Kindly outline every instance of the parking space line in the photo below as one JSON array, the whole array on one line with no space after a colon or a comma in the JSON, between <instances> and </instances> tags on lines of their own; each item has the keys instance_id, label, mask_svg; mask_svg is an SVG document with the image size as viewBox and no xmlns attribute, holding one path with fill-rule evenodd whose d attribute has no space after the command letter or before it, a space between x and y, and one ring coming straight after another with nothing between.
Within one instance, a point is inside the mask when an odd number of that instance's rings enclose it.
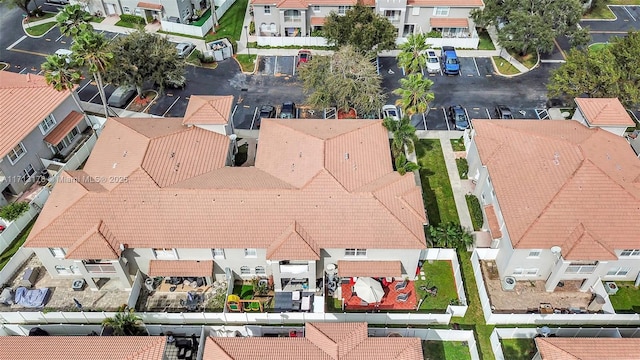
<instances>
[{"instance_id":1,"label":"parking space line","mask_svg":"<svg viewBox=\"0 0 640 360\"><path fill-rule=\"evenodd\" d=\"M444 107L443 106L442 111L444 116L445 122L446 126L447 124L447 129L450 130L451 130L449 124L449 119L447 117L446 111Z\"/></svg>"},{"instance_id":2,"label":"parking space line","mask_svg":"<svg viewBox=\"0 0 640 360\"><path fill-rule=\"evenodd\" d=\"M297 56L294 57L293 66L293 76L295 76L296 67L297 61Z\"/></svg>"},{"instance_id":3,"label":"parking space line","mask_svg":"<svg viewBox=\"0 0 640 360\"><path fill-rule=\"evenodd\" d=\"M258 111L258 107L256 106L252 120L250 127L250 130L253 130L254 122L255 124L256 116Z\"/></svg>"},{"instance_id":4,"label":"parking space line","mask_svg":"<svg viewBox=\"0 0 640 360\"><path fill-rule=\"evenodd\" d=\"M19 73L20 74L24 74L24 72L28 69L26 67L22 69Z\"/></svg>"},{"instance_id":5,"label":"parking space line","mask_svg":"<svg viewBox=\"0 0 640 360\"><path fill-rule=\"evenodd\" d=\"M57 42L63 37L65 36L63 35L61 35L54 41Z\"/></svg>"},{"instance_id":6,"label":"parking space line","mask_svg":"<svg viewBox=\"0 0 640 360\"><path fill-rule=\"evenodd\" d=\"M471 120L469 116L466 108L464 108L464 111L468 122L468 126L471 128L472 127L471 124Z\"/></svg>"},{"instance_id":7,"label":"parking space line","mask_svg":"<svg viewBox=\"0 0 640 360\"><path fill-rule=\"evenodd\" d=\"M276 75L277 71L277 61L278 57L276 54L274 64L274 76Z\"/></svg>"},{"instance_id":8,"label":"parking space line","mask_svg":"<svg viewBox=\"0 0 640 360\"><path fill-rule=\"evenodd\" d=\"M490 114L489 110L485 108L486 114L487 112L488 119L492 119Z\"/></svg>"},{"instance_id":9,"label":"parking space line","mask_svg":"<svg viewBox=\"0 0 640 360\"><path fill-rule=\"evenodd\" d=\"M422 113L424 128L425 126L425 130L427 130L427 125L426 120L425 113Z\"/></svg>"},{"instance_id":10,"label":"parking space line","mask_svg":"<svg viewBox=\"0 0 640 360\"><path fill-rule=\"evenodd\" d=\"M627 6L623 6L624 9L633 20L634 21L636 21L636 19L628 9Z\"/></svg>"},{"instance_id":11,"label":"parking space line","mask_svg":"<svg viewBox=\"0 0 640 360\"><path fill-rule=\"evenodd\" d=\"M28 37L25 35L13 43L8 47L5 49L10 50L21 42Z\"/></svg>"},{"instance_id":12,"label":"parking space line","mask_svg":"<svg viewBox=\"0 0 640 360\"><path fill-rule=\"evenodd\" d=\"M179 100L182 97L178 96L170 106L163 114L162 116L165 117L166 115Z\"/></svg>"},{"instance_id":13,"label":"parking space line","mask_svg":"<svg viewBox=\"0 0 640 360\"><path fill-rule=\"evenodd\" d=\"M109 43L114 40L114 39L120 35L118 32L117 34L108 40L108 44Z\"/></svg>"},{"instance_id":14,"label":"parking space line","mask_svg":"<svg viewBox=\"0 0 640 360\"><path fill-rule=\"evenodd\" d=\"M473 58L472 58L477 72L478 76L481 76L479 70L475 57Z\"/></svg>"},{"instance_id":15,"label":"parking space line","mask_svg":"<svg viewBox=\"0 0 640 360\"><path fill-rule=\"evenodd\" d=\"M97 96L101 93L99 91L87 102L92 102L96 97ZM109 85L106 85L102 88L104 92L104 89Z\"/></svg>"},{"instance_id":16,"label":"parking space line","mask_svg":"<svg viewBox=\"0 0 640 360\"><path fill-rule=\"evenodd\" d=\"M78 94L86 88L91 82L91 80L89 80L88 82L77 91Z\"/></svg>"}]
</instances>

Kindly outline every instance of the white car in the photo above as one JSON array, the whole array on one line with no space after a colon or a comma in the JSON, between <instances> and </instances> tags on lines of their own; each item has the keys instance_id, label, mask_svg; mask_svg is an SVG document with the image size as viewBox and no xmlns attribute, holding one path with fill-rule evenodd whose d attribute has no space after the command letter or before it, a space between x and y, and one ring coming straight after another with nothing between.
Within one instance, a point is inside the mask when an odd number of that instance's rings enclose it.
<instances>
[{"instance_id":1,"label":"white car","mask_svg":"<svg viewBox=\"0 0 640 360\"><path fill-rule=\"evenodd\" d=\"M428 73L439 73L441 69L440 68L440 64L439 59L434 49L429 49L425 51L426 59L426 68Z\"/></svg>"},{"instance_id":2,"label":"white car","mask_svg":"<svg viewBox=\"0 0 640 360\"><path fill-rule=\"evenodd\" d=\"M383 119L386 118L390 118L394 120L399 121L401 116L401 114L398 108L394 105L384 105L382 109L382 115Z\"/></svg>"},{"instance_id":3,"label":"white car","mask_svg":"<svg viewBox=\"0 0 640 360\"><path fill-rule=\"evenodd\" d=\"M73 52L67 49L59 49L55 51L55 54L60 57L65 58L67 63L70 63L71 61L71 57L73 53Z\"/></svg>"}]
</instances>

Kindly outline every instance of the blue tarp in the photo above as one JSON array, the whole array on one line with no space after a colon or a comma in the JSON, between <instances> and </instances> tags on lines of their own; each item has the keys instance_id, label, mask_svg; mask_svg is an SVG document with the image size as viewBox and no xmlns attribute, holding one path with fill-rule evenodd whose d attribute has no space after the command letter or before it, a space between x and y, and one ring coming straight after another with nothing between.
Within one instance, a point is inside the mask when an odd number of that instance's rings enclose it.
<instances>
[{"instance_id":1,"label":"blue tarp","mask_svg":"<svg viewBox=\"0 0 640 360\"><path fill-rule=\"evenodd\" d=\"M15 303L22 306L32 308L43 307L47 302L50 289L46 288L42 288L38 289L30 290L24 287L20 287L16 289L15 298Z\"/></svg>"}]
</instances>

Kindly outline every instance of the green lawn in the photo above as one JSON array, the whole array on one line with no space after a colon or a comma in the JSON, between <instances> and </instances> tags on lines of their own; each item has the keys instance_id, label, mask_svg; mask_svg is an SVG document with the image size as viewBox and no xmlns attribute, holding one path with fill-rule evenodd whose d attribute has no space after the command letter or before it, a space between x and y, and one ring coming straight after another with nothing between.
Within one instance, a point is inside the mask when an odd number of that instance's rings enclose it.
<instances>
[{"instance_id":1,"label":"green lawn","mask_svg":"<svg viewBox=\"0 0 640 360\"><path fill-rule=\"evenodd\" d=\"M228 38L236 41L240 40L241 33L248 0L237 0L227 11L222 17L219 22L219 25L214 33L207 34L205 38L207 42L213 41L222 38Z\"/></svg>"},{"instance_id":2,"label":"green lawn","mask_svg":"<svg viewBox=\"0 0 640 360\"><path fill-rule=\"evenodd\" d=\"M460 139L451 139L450 141L454 151L466 151L465 144L464 146L464 141L463 137L458 138Z\"/></svg>"},{"instance_id":3,"label":"green lawn","mask_svg":"<svg viewBox=\"0 0 640 360\"><path fill-rule=\"evenodd\" d=\"M55 23L57 22L50 22L42 24L33 26L28 26L27 25L26 30L29 35L36 36L40 36L44 34L57 24Z\"/></svg>"},{"instance_id":4,"label":"green lawn","mask_svg":"<svg viewBox=\"0 0 640 360\"><path fill-rule=\"evenodd\" d=\"M11 258L18 250L23 244L26 240L35 222L35 218L32 221L14 241L10 245L0 256L0 271L6 265Z\"/></svg>"},{"instance_id":5,"label":"green lawn","mask_svg":"<svg viewBox=\"0 0 640 360\"><path fill-rule=\"evenodd\" d=\"M136 24L122 20L120 20L114 24L117 26L128 28L136 29L139 25L140 24Z\"/></svg>"},{"instance_id":6,"label":"green lawn","mask_svg":"<svg viewBox=\"0 0 640 360\"><path fill-rule=\"evenodd\" d=\"M611 44L607 43L595 43L593 44L592 44L588 47L589 51L596 52L601 50L609 46Z\"/></svg>"},{"instance_id":7,"label":"green lawn","mask_svg":"<svg viewBox=\"0 0 640 360\"><path fill-rule=\"evenodd\" d=\"M436 312L445 310L452 300L458 299L451 261L441 261L425 262L422 268L425 274L426 280L416 280L415 285L418 301L425 299L418 310ZM427 296L427 292L420 290L420 286L426 286L429 288L435 285L438 289L437 296Z\"/></svg>"},{"instance_id":8,"label":"green lawn","mask_svg":"<svg viewBox=\"0 0 640 360\"><path fill-rule=\"evenodd\" d=\"M243 300L249 300L253 299L253 294L254 294L252 285L239 285L235 284L233 290L233 294L237 295Z\"/></svg>"},{"instance_id":9,"label":"green lawn","mask_svg":"<svg viewBox=\"0 0 640 360\"><path fill-rule=\"evenodd\" d=\"M516 54L517 55L512 55L513 57L523 65L529 69L533 68L536 64L538 60L538 56L534 53L529 53L531 54L528 54L523 57Z\"/></svg>"},{"instance_id":10,"label":"green lawn","mask_svg":"<svg viewBox=\"0 0 640 360\"><path fill-rule=\"evenodd\" d=\"M505 59L504 59L500 56L493 56L493 59L496 66L499 72L500 73L504 75L513 75L518 74L521 72L519 70L512 65Z\"/></svg>"},{"instance_id":11,"label":"green lawn","mask_svg":"<svg viewBox=\"0 0 640 360\"><path fill-rule=\"evenodd\" d=\"M537 351L534 339L502 339L501 342L502 348L505 358L511 360L531 360L535 355Z\"/></svg>"},{"instance_id":12,"label":"green lawn","mask_svg":"<svg viewBox=\"0 0 640 360\"><path fill-rule=\"evenodd\" d=\"M611 295L610 298L612 305L616 312L625 313L640 313L640 288L634 286L634 282L622 282L616 281L619 291L615 295Z\"/></svg>"},{"instance_id":13,"label":"green lawn","mask_svg":"<svg viewBox=\"0 0 640 360\"><path fill-rule=\"evenodd\" d=\"M27 22L31 22L44 20L46 19L55 17L58 14L48 13L44 13L44 14L38 17L29 17L27 20Z\"/></svg>"},{"instance_id":14,"label":"green lawn","mask_svg":"<svg viewBox=\"0 0 640 360\"><path fill-rule=\"evenodd\" d=\"M457 158L456 161L457 166L460 178L463 179L467 179L468 177L468 162L466 158Z\"/></svg>"},{"instance_id":15,"label":"green lawn","mask_svg":"<svg viewBox=\"0 0 640 360\"><path fill-rule=\"evenodd\" d=\"M598 6L591 11L583 15L583 18L588 19L615 19L615 15L609 9L606 5L640 5L640 0L610 0L608 1L604 1Z\"/></svg>"},{"instance_id":16,"label":"green lawn","mask_svg":"<svg viewBox=\"0 0 640 360\"><path fill-rule=\"evenodd\" d=\"M199 26L203 25L205 21L211 17L211 9L208 9L199 19L191 24L191 25L195 26Z\"/></svg>"},{"instance_id":17,"label":"green lawn","mask_svg":"<svg viewBox=\"0 0 640 360\"><path fill-rule=\"evenodd\" d=\"M425 360L462 360L471 359L471 355L467 344L463 342L451 341L422 341L423 356Z\"/></svg>"},{"instance_id":18,"label":"green lawn","mask_svg":"<svg viewBox=\"0 0 640 360\"><path fill-rule=\"evenodd\" d=\"M255 68L255 62L257 55L238 54L237 53L236 58L241 66L243 72L253 72Z\"/></svg>"},{"instance_id":19,"label":"green lawn","mask_svg":"<svg viewBox=\"0 0 640 360\"><path fill-rule=\"evenodd\" d=\"M495 50L495 47L489 35L486 31L481 31L478 33L479 37L479 41L478 50Z\"/></svg>"},{"instance_id":20,"label":"green lawn","mask_svg":"<svg viewBox=\"0 0 640 360\"><path fill-rule=\"evenodd\" d=\"M419 171L423 190L423 199L429 220L429 224L435 226L449 222L459 223L459 220L451 186L446 167L440 141L436 139L421 139L415 145L418 163L422 167Z\"/></svg>"},{"instance_id":21,"label":"green lawn","mask_svg":"<svg viewBox=\"0 0 640 360\"><path fill-rule=\"evenodd\" d=\"M478 198L474 195L465 195L465 199L470 212L471 217L473 226L475 231L479 231L482 227L484 219L481 206Z\"/></svg>"},{"instance_id":22,"label":"green lawn","mask_svg":"<svg viewBox=\"0 0 640 360\"><path fill-rule=\"evenodd\" d=\"M103 17L93 16L91 22L97 23L101 23L105 18L106 17Z\"/></svg>"}]
</instances>

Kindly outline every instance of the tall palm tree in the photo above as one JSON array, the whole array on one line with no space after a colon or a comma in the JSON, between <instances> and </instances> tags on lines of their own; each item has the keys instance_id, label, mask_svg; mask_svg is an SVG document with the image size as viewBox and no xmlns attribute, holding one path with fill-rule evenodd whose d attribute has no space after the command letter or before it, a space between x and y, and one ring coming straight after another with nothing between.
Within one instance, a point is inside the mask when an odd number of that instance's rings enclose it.
<instances>
[{"instance_id":1,"label":"tall palm tree","mask_svg":"<svg viewBox=\"0 0 640 360\"><path fill-rule=\"evenodd\" d=\"M401 153L396 156L398 157L395 157L395 165L397 172L401 175L403 175L408 172L412 172L420 169L420 166L417 164L408 160L404 153L401 152Z\"/></svg>"},{"instance_id":2,"label":"tall palm tree","mask_svg":"<svg viewBox=\"0 0 640 360\"><path fill-rule=\"evenodd\" d=\"M92 15L83 9L78 3L74 5L66 5L63 9L56 17L57 25L62 35L70 37L74 37L83 32L89 31L93 31L93 26L89 23L92 19Z\"/></svg>"},{"instance_id":3,"label":"tall palm tree","mask_svg":"<svg viewBox=\"0 0 640 360\"><path fill-rule=\"evenodd\" d=\"M412 34L407 37L406 42L400 45L401 52L397 56L399 66L405 69L406 74L420 72L426 65L426 57L425 52L429 47L431 45L426 44L427 36L428 35L420 33L418 34Z\"/></svg>"},{"instance_id":4,"label":"tall palm tree","mask_svg":"<svg viewBox=\"0 0 640 360\"><path fill-rule=\"evenodd\" d=\"M408 116L418 113L423 113L427 111L430 102L434 100L434 94L430 90L433 83L430 79L426 78L425 79L421 73L414 73L416 74L411 74L404 78L400 79L401 87L393 91L393 93L401 97L396 101L396 105L401 107Z\"/></svg>"},{"instance_id":5,"label":"tall palm tree","mask_svg":"<svg viewBox=\"0 0 640 360\"><path fill-rule=\"evenodd\" d=\"M46 61L41 66L41 68L44 72L45 81L57 91L69 91L78 108L84 113L80 104L74 93L74 88L82 81L82 74L78 69L76 64L72 62L66 57L54 54L46 57Z\"/></svg>"},{"instance_id":6,"label":"tall palm tree","mask_svg":"<svg viewBox=\"0 0 640 360\"><path fill-rule=\"evenodd\" d=\"M414 150L414 144L418 139L415 133L416 129L411 124L409 118L405 116L399 120L395 120L391 118L387 118L383 120L383 126L393 134L393 139L391 145L393 154L396 159L402 154L403 154L405 149L411 154Z\"/></svg>"},{"instance_id":7,"label":"tall palm tree","mask_svg":"<svg viewBox=\"0 0 640 360\"><path fill-rule=\"evenodd\" d=\"M74 42L71 48L73 52L73 59L79 66L84 67L92 74L97 85L100 96L104 109L105 117L109 116L108 106L103 84L103 76L113 63L113 54L109 51L107 39L101 34L90 31L91 32L81 32L75 37Z\"/></svg>"},{"instance_id":8,"label":"tall palm tree","mask_svg":"<svg viewBox=\"0 0 640 360\"><path fill-rule=\"evenodd\" d=\"M140 317L136 315L133 309L129 309L117 313L112 317L104 319L102 323L103 326L112 328L115 336L137 336L145 333L144 326Z\"/></svg>"},{"instance_id":9,"label":"tall palm tree","mask_svg":"<svg viewBox=\"0 0 640 360\"><path fill-rule=\"evenodd\" d=\"M431 245L437 247L441 247L454 248L462 250L466 250L473 245L473 237L469 231L464 228L459 224L451 222L434 226L432 225L428 227L429 238Z\"/></svg>"}]
</instances>

